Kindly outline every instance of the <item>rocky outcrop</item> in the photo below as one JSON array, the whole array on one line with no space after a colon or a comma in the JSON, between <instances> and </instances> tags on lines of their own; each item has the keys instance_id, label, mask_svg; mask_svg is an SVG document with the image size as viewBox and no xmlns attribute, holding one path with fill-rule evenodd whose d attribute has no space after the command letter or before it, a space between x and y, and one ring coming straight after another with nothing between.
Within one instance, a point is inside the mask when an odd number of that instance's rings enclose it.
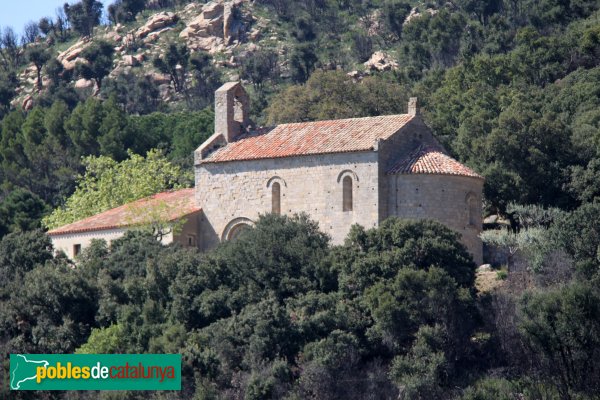
<instances>
[{"instance_id":1,"label":"rocky outcrop","mask_svg":"<svg viewBox=\"0 0 600 400\"><path fill-rule=\"evenodd\" d=\"M398 67L398 63L387 54L380 51L376 51L371 57L368 61L364 63L367 70L382 71L396 70Z\"/></svg>"},{"instance_id":2,"label":"rocky outcrop","mask_svg":"<svg viewBox=\"0 0 600 400\"><path fill-rule=\"evenodd\" d=\"M117 64L118 67L136 67L141 65L146 58L144 54L140 53L141 54L131 55L124 55L121 59Z\"/></svg>"},{"instance_id":3,"label":"rocky outcrop","mask_svg":"<svg viewBox=\"0 0 600 400\"><path fill-rule=\"evenodd\" d=\"M91 80L89 80L82 78L75 82L74 87L77 89L84 89L89 88L94 86L94 82Z\"/></svg>"},{"instance_id":4,"label":"rocky outcrop","mask_svg":"<svg viewBox=\"0 0 600 400\"><path fill-rule=\"evenodd\" d=\"M165 32L172 30L172 28L171 27L167 27L151 33L144 39L144 43L146 44L154 42L158 40L161 35Z\"/></svg>"},{"instance_id":5,"label":"rocky outcrop","mask_svg":"<svg viewBox=\"0 0 600 400\"><path fill-rule=\"evenodd\" d=\"M235 0L231 1L217 0L208 3L203 6L200 14L187 23L186 27L180 34L180 38L186 40L188 47L193 50L202 50L211 53L222 51L236 40L240 40L240 34L244 29L244 24L236 19L236 11L245 0Z\"/></svg>"},{"instance_id":6,"label":"rocky outcrop","mask_svg":"<svg viewBox=\"0 0 600 400\"><path fill-rule=\"evenodd\" d=\"M22 102L22 108L24 111L28 111L32 109L33 107L33 98L31 95L27 95Z\"/></svg>"},{"instance_id":7,"label":"rocky outcrop","mask_svg":"<svg viewBox=\"0 0 600 400\"><path fill-rule=\"evenodd\" d=\"M147 76L157 85L169 84L171 80L169 76L170 75L155 72L148 75Z\"/></svg>"},{"instance_id":8,"label":"rocky outcrop","mask_svg":"<svg viewBox=\"0 0 600 400\"><path fill-rule=\"evenodd\" d=\"M222 2L212 2L205 5L200 15L190 21L184 30L180 33L180 37L188 42L188 47L194 50L202 50L214 52L221 50L224 46L223 33L223 18L224 6Z\"/></svg>"},{"instance_id":9,"label":"rocky outcrop","mask_svg":"<svg viewBox=\"0 0 600 400\"><path fill-rule=\"evenodd\" d=\"M123 38L117 31L115 27L115 30L113 31L108 32L103 38L108 41L110 42L110 41L118 43L122 43L121 42Z\"/></svg>"},{"instance_id":10,"label":"rocky outcrop","mask_svg":"<svg viewBox=\"0 0 600 400\"><path fill-rule=\"evenodd\" d=\"M123 58L123 64L126 66L137 66L139 63L137 59L132 55L125 55Z\"/></svg>"},{"instance_id":11,"label":"rocky outcrop","mask_svg":"<svg viewBox=\"0 0 600 400\"><path fill-rule=\"evenodd\" d=\"M84 58L80 57L82 52L92 43L88 40L80 40L72 46L57 56L57 60L62 64L65 70L73 70L78 62L88 62Z\"/></svg>"},{"instance_id":12,"label":"rocky outcrop","mask_svg":"<svg viewBox=\"0 0 600 400\"><path fill-rule=\"evenodd\" d=\"M66 71L73 71L78 63L86 64L90 62L83 57L84 50L96 40L105 40L114 47L114 68L108 76L113 78L125 73L146 74L159 88L163 98L172 97L176 98L168 75L159 74L152 66L151 60L157 57L164 57L166 46L165 36L172 40L173 33L167 33L175 29L179 32L177 21L186 25L175 42L186 44L191 51L206 51L212 54L222 53L214 62L216 66L231 70L239 65L240 61L248 54L258 50L261 37L269 32L270 20L252 15L253 5L250 0L213 0L207 3L201 2L192 2L174 12L157 12L145 20L139 20L135 26L118 24L97 29L95 37L82 39L64 51L58 54L57 59ZM18 75L20 84L12 104L15 108L31 106L39 92L37 85L37 72L33 66L29 66ZM79 90L88 89L98 90L93 82L75 77L71 84ZM48 77L42 76L42 90L50 85ZM159 0L147 0L149 4ZM238 78L229 76L230 79Z\"/></svg>"},{"instance_id":13,"label":"rocky outcrop","mask_svg":"<svg viewBox=\"0 0 600 400\"><path fill-rule=\"evenodd\" d=\"M364 72L356 70L351 71L346 74L350 77L356 82L360 81L366 76Z\"/></svg>"},{"instance_id":14,"label":"rocky outcrop","mask_svg":"<svg viewBox=\"0 0 600 400\"><path fill-rule=\"evenodd\" d=\"M177 15L172 12L160 12L150 17L146 23L135 32L135 36L138 38L143 39L151 33L163 28L167 27L175 23L178 19Z\"/></svg>"},{"instance_id":15,"label":"rocky outcrop","mask_svg":"<svg viewBox=\"0 0 600 400\"><path fill-rule=\"evenodd\" d=\"M365 30L368 36L373 36L380 35L383 27L382 21L381 10L376 10L371 13L365 16L360 18L359 20L362 26Z\"/></svg>"},{"instance_id":16,"label":"rocky outcrop","mask_svg":"<svg viewBox=\"0 0 600 400\"><path fill-rule=\"evenodd\" d=\"M233 9L238 6L231 3L226 3L224 8L223 17L223 38L226 45L229 45L233 39L236 35L235 28L236 21L235 20L234 13Z\"/></svg>"},{"instance_id":17,"label":"rocky outcrop","mask_svg":"<svg viewBox=\"0 0 600 400\"><path fill-rule=\"evenodd\" d=\"M404 19L403 25L410 23L413 19L418 18L422 16L426 13L427 13L432 16L438 13L438 10L433 9L431 8L427 8L424 12L420 13L418 7L413 7L410 12L408 16Z\"/></svg>"}]
</instances>

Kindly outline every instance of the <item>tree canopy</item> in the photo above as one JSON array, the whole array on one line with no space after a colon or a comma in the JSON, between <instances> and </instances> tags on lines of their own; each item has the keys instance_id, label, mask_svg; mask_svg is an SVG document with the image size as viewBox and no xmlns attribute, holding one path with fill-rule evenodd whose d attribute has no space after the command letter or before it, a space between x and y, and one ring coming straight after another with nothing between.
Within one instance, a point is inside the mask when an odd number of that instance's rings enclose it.
<instances>
[{"instance_id":1,"label":"tree canopy","mask_svg":"<svg viewBox=\"0 0 600 400\"><path fill-rule=\"evenodd\" d=\"M158 151L149 151L145 158L130 152L128 159L118 162L106 156L88 156L83 161L86 170L84 175L79 178L77 187L72 196L68 198L64 206L56 209L42 221L47 228L55 228L98 213L153 194L171 189L183 187L186 183L186 174L182 172L180 168L172 164Z\"/></svg>"}]
</instances>

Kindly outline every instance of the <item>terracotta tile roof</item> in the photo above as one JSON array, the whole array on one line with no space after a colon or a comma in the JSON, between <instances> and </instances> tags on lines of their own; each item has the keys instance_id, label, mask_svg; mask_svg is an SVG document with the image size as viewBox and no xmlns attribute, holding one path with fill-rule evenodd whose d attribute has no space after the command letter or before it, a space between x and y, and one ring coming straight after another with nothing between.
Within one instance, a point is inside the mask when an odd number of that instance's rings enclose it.
<instances>
[{"instance_id":1,"label":"terracotta tile roof","mask_svg":"<svg viewBox=\"0 0 600 400\"><path fill-rule=\"evenodd\" d=\"M160 218L161 220L172 221L200 210L201 208L196 206L194 196L194 189L190 188L161 193L129 203L95 215L49 231L48 235L55 235L71 233L105 230L125 227L149 222L154 218Z\"/></svg>"},{"instance_id":2,"label":"terracotta tile roof","mask_svg":"<svg viewBox=\"0 0 600 400\"><path fill-rule=\"evenodd\" d=\"M406 114L395 115L298 123L282 124L264 134L250 134L215 151L201 162L205 163L288 157L289 156L321 154L372 150L377 139L386 139L407 124L414 116Z\"/></svg>"},{"instance_id":3,"label":"terracotta tile roof","mask_svg":"<svg viewBox=\"0 0 600 400\"><path fill-rule=\"evenodd\" d=\"M483 179L483 177L446 154L439 147L431 146L421 146L406 157L398 161L388 172L388 174L433 174L452 175L473 177Z\"/></svg>"}]
</instances>

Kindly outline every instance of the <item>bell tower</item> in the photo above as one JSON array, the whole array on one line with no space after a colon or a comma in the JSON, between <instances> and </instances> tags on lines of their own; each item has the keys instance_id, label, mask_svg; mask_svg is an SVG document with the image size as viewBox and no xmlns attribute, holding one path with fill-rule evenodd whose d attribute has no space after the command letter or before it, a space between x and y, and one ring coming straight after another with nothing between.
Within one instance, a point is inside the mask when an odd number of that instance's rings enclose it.
<instances>
[{"instance_id":1,"label":"bell tower","mask_svg":"<svg viewBox=\"0 0 600 400\"><path fill-rule=\"evenodd\" d=\"M233 142L242 134L246 132L246 129L250 122L249 117L249 99L247 94L240 82L227 82L215 92L215 133L222 135L227 143Z\"/></svg>"}]
</instances>

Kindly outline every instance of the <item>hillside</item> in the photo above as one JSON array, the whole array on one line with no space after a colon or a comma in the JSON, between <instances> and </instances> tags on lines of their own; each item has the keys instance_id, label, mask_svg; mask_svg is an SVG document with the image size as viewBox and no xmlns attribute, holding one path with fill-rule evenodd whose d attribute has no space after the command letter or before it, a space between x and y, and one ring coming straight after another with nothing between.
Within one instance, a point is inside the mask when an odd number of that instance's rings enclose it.
<instances>
[{"instance_id":1,"label":"hillside","mask_svg":"<svg viewBox=\"0 0 600 400\"><path fill-rule=\"evenodd\" d=\"M270 6L258 2L217 0L205 4L193 2L185 6L172 7L162 10L143 10L131 21L95 27L92 35L81 38L73 34L60 41L52 35L39 36L24 48L44 47L51 59L56 59L62 67L59 78L72 78L66 83L84 95L102 95L96 81L75 74L76 64L86 64L85 49L98 42L106 42L113 46L112 61L106 80L118 82L121 76L133 76L137 80L145 80L158 90L160 100L176 107L176 103L182 101L181 85L171 73L152 64L155 58L164 59L170 46L185 46L191 55L200 54L208 56L203 67L216 69L221 81L245 79L256 85L272 78L278 83L292 82L293 69L290 58L298 44L316 36L315 26L303 19L295 20L275 14ZM307 73L314 67L329 69L348 69L351 77L358 78L373 71L387 71L398 70L398 61L380 49L376 50L370 38L382 34L384 22L377 7L371 7L370 14L358 19L353 17L344 22L353 31L365 33L353 40L365 40L360 49L353 49L349 33L337 39L343 47L338 52L349 54L340 64L336 59L326 60L328 54L323 52L321 60L315 60ZM32 63L18 70L18 84L15 97L11 101L12 106L26 111L38 104L37 97L55 83L42 67L41 84L38 84L36 64ZM422 16L423 5L413 7L405 17L404 24ZM188 86L192 84L193 74L184 63L178 63L181 74ZM315 56L322 52L319 44L326 38L318 38L314 47ZM428 7L424 14L435 15L438 11ZM255 65L258 61L266 65Z\"/></svg>"},{"instance_id":2,"label":"hillside","mask_svg":"<svg viewBox=\"0 0 600 400\"><path fill-rule=\"evenodd\" d=\"M145 11L137 15L136 19L126 23L94 28L94 35L82 38L76 37L63 43L55 43L51 37L46 40L47 51L63 66L62 75L71 75L75 70L78 63L88 63L83 51L97 42L105 41L114 47L110 69L106 80L117 80L122 76L132 75L137 79L145 79L159 91L161 101L169 103L181 100L181 96L172 81L171 76L154 67L152 61L156 58L164 58L169 45L185 45L192 52L208 53L211 57L211 64L223 69L224 79L238 79L236 59L256 50L261 32L257 27L266 27L267 23L252 14L253 6L242 1L228 2L221 1L207 4L192 3L186 6L165 11ZM19 73L19 85L16 91L18 95L11 103L16 107L20 105L27 111L34 106L37 94L46 90L51 83L47 74L42 74L42 87L38 89L36 66L31 64ZM99 95L99 89L93 80L74 76L69 85L87 94ZM185 76L187 80L191 81L191 76Z\"/></svg>"},{"instance_id":3,"label":"hillside","mask_svg":"<svg viewBox=\"0 0 600 400\"><path fill-rule=\"evenodd\" d=\"M400 1L341 2L287 1L283 0L192 2L143 2L128 0L111 5L110 25L100 26L91 6L86 24L78 23L77 14L49 17L27 30L23 48L16 46L18 39L5 29L0 44L2 58L0 80L0 118L10 110L27 111L39 106L42 113L61 99L70 112L87 99L113 100L123 114L121 126L129 116L196 111L212 105L214 91L223 81L242 79L251 90L253 118L260 125L294 121L401 113L409 95L417 95L425 111L425 119L455 156L489 178L486 190L491 213L502 213L510 201L572 208L591 197L587 183L596 167L593 161L595 142L588 130L597 131L597 125L588 111L598 103L594 96L578 96L597 80L600 46L595 2L559 3L553 1L404 3ZM141 154L154 146L172 146L171 140L157 137L136 140L122 131L114 145L123 147L119 154L88 143L80 155L103 154L122 159L126 147ZM527 149L511 144L530 136ZM20 167L28 169L36 160L28 160ZM193 150L191 142L179 155ZM95 127L89 135L103 136ZM42 196L53 205L61 201ZM7 148L3 162L12 159ZM199 141L204 133L196 132L194 137Z\"/></svg>"}]
</instances>

